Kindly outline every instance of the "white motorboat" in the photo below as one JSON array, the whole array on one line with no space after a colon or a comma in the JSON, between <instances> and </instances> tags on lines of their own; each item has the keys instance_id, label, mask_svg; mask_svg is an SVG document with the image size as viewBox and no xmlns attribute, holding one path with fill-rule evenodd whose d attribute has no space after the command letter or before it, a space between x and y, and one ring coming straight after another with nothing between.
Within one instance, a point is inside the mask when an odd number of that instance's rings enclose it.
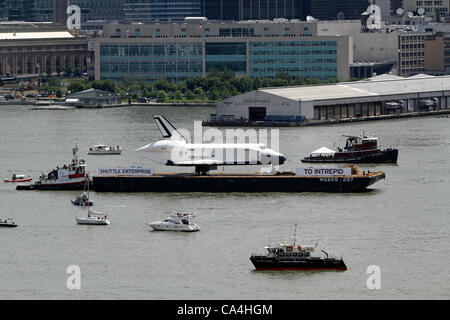
<instances>
[{"instance_id":1,"label":"white motorboat","mask_svg":"<svg viewBox=\"0 0 450 320\"><path fill-rule=\"evenodd\" d=\"M192 232L199 231L200 227L196 224L191 222L190 219L194 218L194 216L190 214L185 214L177 213L176 215L172 215L162 221L158 221L147 223L152 229L159 231L171 231Z\"/></svg>"},{"instance_id":2,"label":"white motorboat","mask_svg":"<svg viewBox=\"0 0 450 320\"><path fill-rule=\"evenodd\" d=\"M88 216L86 217L76 217L76 220L77 224L90 225L109 225L110 223L108 219L107 220L107 215L102 213L89 210L88 211Z\"/></svg>"},{"instance_id":3,"label":"white motorboat","mask_svg":"<svg viewBox=\"0 0 450 320\"><path fill-rule=\"evenodd\" d=\"M106 145L98 144L99 145L95 145L91 148L89 150L87 154L90 155L120 155L122 151L123 150L119 147L121 146L111 146L107 147Z\"/></svg>"},{"instance_id":4,"label":"white motorboat","mask_svg":"<svg viewBox=\"0 0 450 320\"><path fill-rule=\"evenodd\" d=\"M13 218L10 217L6 219L1 219L0 217L0 227L17 227L18 225L14 222Z\"/></svg>"}]
</instances>

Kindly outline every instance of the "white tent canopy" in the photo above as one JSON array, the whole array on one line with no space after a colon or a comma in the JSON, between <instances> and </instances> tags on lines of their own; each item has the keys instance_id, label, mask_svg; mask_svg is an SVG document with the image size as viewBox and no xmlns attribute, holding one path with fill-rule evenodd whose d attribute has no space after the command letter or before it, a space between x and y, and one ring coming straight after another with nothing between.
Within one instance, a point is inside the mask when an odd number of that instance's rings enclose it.
<instances>
[{"instance_id":1,"label":"white tent canopy","mask_svg":"<svg viewBox=\"0 0 450 320\"><path fill-rule=\"evenodd\" d=\"M311 156L317 156L315 157L322 156L332 156L334 155L336 151L333 150L326 147L322 147L318 149L312 152L311 151Z\"/></svg>"}]
</instances>

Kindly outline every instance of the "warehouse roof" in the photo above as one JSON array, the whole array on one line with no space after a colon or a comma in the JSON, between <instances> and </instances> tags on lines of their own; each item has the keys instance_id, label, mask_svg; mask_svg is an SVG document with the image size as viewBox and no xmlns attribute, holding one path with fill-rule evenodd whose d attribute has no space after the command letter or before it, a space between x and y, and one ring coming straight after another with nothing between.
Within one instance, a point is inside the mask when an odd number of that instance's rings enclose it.
<instances>
[{"instance_id":1,"label":"warehouse roof","mask_svg":"<svg viewBox=\"0 0 450 320\"><path fill-rule=\"evenodd\" d=\"M415 76L408 78L386 75L382 77L353 82L347 82L335 84L306 86L271 88L263 88L258 91L297 101L304 101L327 100L388 95L393 95L450 90L450 76L433 76L420 74L420 76Z\"/></svg>"}]
</instances>

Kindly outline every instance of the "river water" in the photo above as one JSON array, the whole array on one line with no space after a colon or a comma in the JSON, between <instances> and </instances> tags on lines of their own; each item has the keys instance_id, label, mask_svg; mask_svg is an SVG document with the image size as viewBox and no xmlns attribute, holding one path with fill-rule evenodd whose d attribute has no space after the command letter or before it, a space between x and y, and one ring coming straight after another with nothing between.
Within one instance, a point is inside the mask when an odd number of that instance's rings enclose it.
<instances>
[{"instance_id":1,"label":"river water","mask_svg":"<svg viewBox=\"0 0 450 320\"><path fill-rule=\"evenodd\" d=\"M366 132L378 136L381 147L395 147L399 149L398 165L360 165L361 170L383 170L387 178L373 185L370 192L354 194L305 193L295 194L276 193L272 194L145 193L127 194L90 192L95 209L108 214L112 225L104 227L77 226L74 217L86 214L85 209L75 207L69 201L80 192L16 191L13 184L0 182L0 216L15 218L19 228L0 230L0 299L446 299L450 298L449 254L450 248L450 172L448 159L450 155L450 119L431 117L300 128L280 128L280 151L289 158L282 170L301 168L300 159L321 146L336 147L345 143L344 135ZM213 108L146 107L130 107L107 109L37 111L28 106L0 106L0 178L6 178L15 173L26 173L37 179L42 171L46 172L71 160L71 148L77 144L92 176L99 167L142 166L162 170L189 171L158 166L140 157L132 150L162 138L153 119L153 114L164 114L176 127L193 129L193 121L207 119ZM320 246L342 254L349 270L345 272L255 272L249 258L253 252L263 252L264 245L291 238L296 222L298 240L319 241ZM201 231L196 233L152 232L145 222L159 220L177 211L195 212ZM98 143L121 146L124 150L121 156L86 156L89 146ZM75 265L80 268L81 290L69 290L67 267ZM368 266L379 266L380 289L368 289ZM235 169L257 171L256 167Z\"/></svg>"}]
</instances>

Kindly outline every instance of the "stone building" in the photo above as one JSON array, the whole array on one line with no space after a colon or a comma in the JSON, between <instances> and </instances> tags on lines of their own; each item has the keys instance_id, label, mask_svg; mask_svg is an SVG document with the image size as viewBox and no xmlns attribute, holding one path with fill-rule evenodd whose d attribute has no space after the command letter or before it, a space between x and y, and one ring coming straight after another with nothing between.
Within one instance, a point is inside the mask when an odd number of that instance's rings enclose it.
<instances>
[{"instance_id":1,"label":"stone building","mask_svg":"<svg viewBox=\"0 0 450 320\"><path fill-rule=\"evenodd\" d=\"M83 37L79 37L68 32L65 28L55 26L49 23L22 23L0 22L0 77L29 77L60 74L68 70L81 73L86 72L87 40Z\"/></svg>"}]
</instances>

